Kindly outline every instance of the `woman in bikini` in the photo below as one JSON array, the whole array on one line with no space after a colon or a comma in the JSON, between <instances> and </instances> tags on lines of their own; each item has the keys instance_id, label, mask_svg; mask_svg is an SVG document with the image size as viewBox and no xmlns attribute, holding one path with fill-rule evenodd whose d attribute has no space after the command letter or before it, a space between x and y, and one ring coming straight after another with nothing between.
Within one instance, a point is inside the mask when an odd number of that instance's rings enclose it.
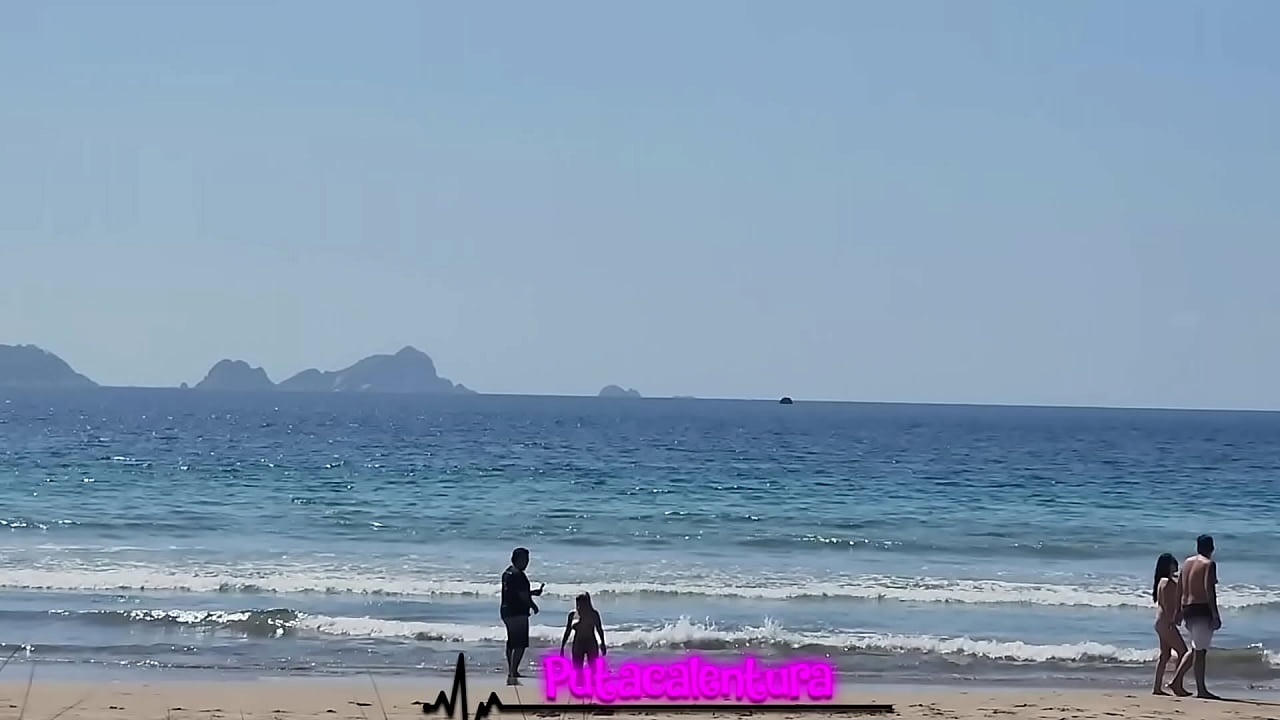
<instances>
[{"instance_id":1,"label":"woman in bikini","mask_svg":"<svg viewBox=\"0 0 1280 720\"><path fill-rule=\"evenodd\" d=\"M1157 608L1157 615L1154 627L1159 640L1160 650L1155 676L1154 695L1166 695L1163 688L1163 679L1167 665L1173 652L1177 653L1180 661L1172 681L1168 687L1176 695L1184 697L1190 694L1183 686L1183 679L1190 664L1181 661L1188 656L1187 646L1177 628L1182 620L1181 597L1178 580L1175 576L1178 566L1176 558L1167 552L1158 558L1155 568L1152 596Z\"/></svg>"},{"instance_id":2,"label":"woman in bikini","mask_svg":"<svg viewBox=\"0 0 1280 720\"><path fill-rule=\"evenodd\" d=\"M571 633L573 635L572 658L575 669L581 671L587 659L592 661L605 654L605 636L599 612L593 607L588 593L583 592L576 597L576 609L569 613L560 649L562 657ZM600 642L595 641L598 633Z\"/></svg>"}]
</instances>

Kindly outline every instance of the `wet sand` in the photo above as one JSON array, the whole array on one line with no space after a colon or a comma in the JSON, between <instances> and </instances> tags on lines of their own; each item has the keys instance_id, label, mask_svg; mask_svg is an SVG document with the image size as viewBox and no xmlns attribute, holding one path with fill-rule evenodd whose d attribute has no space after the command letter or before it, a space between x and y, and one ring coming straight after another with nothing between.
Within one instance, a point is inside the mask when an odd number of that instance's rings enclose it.
<instances>
[{"instance_id":1,"label":"wet sand","mask_svg":"<svg viewBox=\"0 0 1280 720\"><path fill-rule=\"evenodd\" d=\"M265 679L259 680L72 682L34 680L30 687L11 678L0 686L0 717L28 720L366 720L423 718L422 702L432 703L440 692L449 688L449 679L378 681L377 687L367 679ZM1271 720L1280 716L1280 702L1266 697L1220 701L1155 696L1132 691L964 689L921 686L918 690L898 687L882 690L872 687L841 690L841 703L891 703L896 711L888 717L964 720L1033 718L1039 720L1077 720L1085 718L1143 718L1147 720L1229 719ZM541 684L531 680L517 692L493 681L472 681L468 688L468 717L474 717L476 704L495 691L504 702L542 703ZM856 715L824 711L800 714L708 708L702 712L671 715L689 720L750 717L852 717ZM541 713L497 712L492 717L581 717L582 712L556 712ZM610 718L659 717L666 713L630 713L618 705ZM442 709L434 717L448 717ZM463 717L460 706L455 717Z\"/></svg>"}]
</instances>

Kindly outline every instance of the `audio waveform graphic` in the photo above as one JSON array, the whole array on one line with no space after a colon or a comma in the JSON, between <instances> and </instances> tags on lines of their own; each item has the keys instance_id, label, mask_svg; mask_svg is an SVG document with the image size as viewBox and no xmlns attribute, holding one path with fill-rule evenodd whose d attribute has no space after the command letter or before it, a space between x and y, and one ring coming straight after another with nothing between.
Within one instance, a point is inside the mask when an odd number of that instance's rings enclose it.
<instances>
[{"instance_id":1,"label":"audio waveform graphic","mask_svg":"<svg viewBox=\"0 0 1280 720\"><path fill-rule=\"evenodd\" d=\"M440 691L434 702L422 702L423 714L434 715L443 710L447 717L462 720L483 720L495 713L595 713L606 714L639 713L670 714L732 711L764 714L769 713L831 714L838 713L889 714L895 712L892 704L794 704L706 703L506 703L493 691L486 700L476 704L473 715L468 700L464 653L459 652L450 692Z\"/></svg>"}]
</instances>

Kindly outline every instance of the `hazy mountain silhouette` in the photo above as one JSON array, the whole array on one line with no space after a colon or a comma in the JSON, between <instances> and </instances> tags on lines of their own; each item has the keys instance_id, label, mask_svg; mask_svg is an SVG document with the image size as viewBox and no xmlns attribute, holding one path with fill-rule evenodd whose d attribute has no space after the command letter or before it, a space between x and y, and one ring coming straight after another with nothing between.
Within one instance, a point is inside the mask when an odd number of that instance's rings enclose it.
<instances>
[{"instance_id":1,"label":"hazy mountain silhouette","mask_svg":"<svg viewBox=\"0 0 1280 720\"><path fill-rule=\"evenodd\" d=\"M381 354L367 357L342 370L326 372L310 368L283 381L276 386L278 390L298 392L367 392L413 394L468 394L474 391L439 376L432 360L428 355L412 347L405 347L393 355Z\"/></svg>"},{"instance_id":2,"label":"hazy mountain silhouette","mask_svg":"<svg viewBox=\"0 0 1280 720\"><path fill-rule=\"evenodd\" d=\"M234 391L359 392L414 394L475 394L469 388L440 377L431 358L413 347L406 347L393 355L382 354L370 356L342 370L328 372L312 369L300 373L277 385L272 382L263 368L252 366L242 360L223 359L216 363L193 389L207 391ZM0 388L95 388L98 384L74 370L58 356L34 345L0 345Z\"/></svg>"},{"instance_id":3,"label":"hazy mountain silhouette","mask_svg":"<svg viewBox=\"0 0 1280 720\"><path fill-rule=\"evenodd\" d=\"M598 397L605 398L627 398L638 399L642 397L640 393L634 389L625 389L617 385L608 385L599 392Z\"/></svg>"},{"instance_id":4,"label":"hazy mountain silhouette","mask_svg":"<svg viewBox=\"0 0 1280 720\"><path fill-rule=\"evenodd\" d=\"M0 345L0 387L15 388L88 388L97 387L97 383L78 373L59 357L34 345Z\"/></svg>"},{"instance_id":5,"label":"hazy mountain silhouette","mask_svg":"<svg viewBox=\"0 0 1280 720\"><path fill-rule=\"evenodd\" d=\"M225 359L214 365L203 380L193 387L198 390L243 391L253 391L271 390L276 387L261 367L251 367L246 361Z\"/></svg>"}]
</instances>

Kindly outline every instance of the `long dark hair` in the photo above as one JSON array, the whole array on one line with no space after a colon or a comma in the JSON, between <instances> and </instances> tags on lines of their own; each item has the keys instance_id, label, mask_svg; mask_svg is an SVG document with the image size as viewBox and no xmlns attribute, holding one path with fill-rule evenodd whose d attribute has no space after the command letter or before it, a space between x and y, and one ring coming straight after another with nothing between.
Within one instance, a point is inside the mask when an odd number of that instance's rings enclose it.
<instances>
[{"instance_id":1,"label":"long dark hair","mask_svg":"<svg viewBox=\"0 0 1280 720\"><path fill-rule=\"evenodd\" d=\"M585 592L581 592L575 599L575 604L577 608L594 612L594 610L589 593Z\"/></svg>"},{"instance_id":2,"label":"long dark hair","mask_svg":"<svg viewBox=\"0 0 1280 720\"><path fill-rule=\"evenodd\" d=\"M1177 560L1172 554L1168 553L1161 554L1156 562L1154 576L1152 595L1154 602L1159 602L1159 584L1161 579L1168 578L1171 580L1177 567Z\"/></svg>"}]
</instances>

